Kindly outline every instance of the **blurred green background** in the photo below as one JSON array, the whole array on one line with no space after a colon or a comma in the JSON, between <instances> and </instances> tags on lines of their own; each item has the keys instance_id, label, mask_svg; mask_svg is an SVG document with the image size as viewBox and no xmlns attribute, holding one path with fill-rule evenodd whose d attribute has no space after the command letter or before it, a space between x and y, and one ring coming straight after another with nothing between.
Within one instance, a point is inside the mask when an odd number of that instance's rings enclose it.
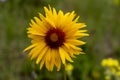
<instances>
[{"instance_id":1,"label":"blurred green background","mask_svg":"<svg viewBox=\"0 0 120 80\"><path fill-rule=\"evenodd\" d=\"M108 57L112 57L117 59L120 60L120 30L120 0L0 0L0 80L63 80L63 69L59 72L58 73L55 69L53 72L48 72L45 67L41 70L39 70L39 66L35 64L35 61L30 61L27 56L28 55L22 53L23 49L29 45L30 45L30 39L27 38L26 29L26 28L30 26L28 25L30 21L34 16L38 16L38 12L44 13L43 8L43 6L48 6L49 3L52 7L54 7L58 10L60 9L66 12L74 10L76 14L81 16L82 17L78 20L87 24L87 29L90 36L82 39L87 42L87 44L83 46L81 46L86 54L77 56L77 57L72 64L74 67L71 77L67 76L68 80L104 80L104 71L100 64L101 60L104 58Z\"/></svg>"}]
</instances>

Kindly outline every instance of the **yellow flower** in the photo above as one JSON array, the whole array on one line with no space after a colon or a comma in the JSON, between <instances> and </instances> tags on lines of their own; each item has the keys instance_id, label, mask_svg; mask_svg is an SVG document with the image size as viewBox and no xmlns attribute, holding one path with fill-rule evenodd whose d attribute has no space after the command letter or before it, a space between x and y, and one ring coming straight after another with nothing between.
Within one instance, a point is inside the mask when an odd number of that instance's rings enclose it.
<instances>
[{"instance_id":1,"label":"yellow flower","mask_svg":"<svg viewBox=\"0 0 120 80\"><path fill-rule=\"evenodd\" d=\"M114 67L112 66L117 67L119 66L119 61L115 59L109 58L107 59L103 59L101 63L102 66L105 67Z\"/></svg>"},{"instance_id":2,"label":"yellow flower","mask_svg":"<svg viewBox=\"0 0 120 80\"><path fill-rule=\"evenodd\" d=\"M40 12L39 14L40 20L38 17L34 17L34 20L36 21L31 20L30 27L26 30L28 30L28 37L32 39L31 43L32 44L23 51L31 50L29 54L27 55L32 59L36 59L36 64L40 64L40 69L42 68L45 63L46 68L50 71L52 71L55 65L57 67L57 71L59 71L61 67L61 61L65 66L66 64L66 60L72 62L74 61L70 58L73 57L75 57L75 54L81 54L83 53L81 48L77 47L78 45L82 45L86 43L77 39L82 37L87 36L89 35L83 32L85 32L88 30L82 30L80 29L86 26L84 23L78 23L79 15L78 17L74 17L77 15L73 12L75 11L69 12L65 14L60 10L57 12L55 8L51 8L49 5L49 8L45 7L44 8L45 12L45 16L43 16Z\"/></svg>"},{"instance_id":3,"label":"yellow flower","mask_svg":"<svg viewBox=\"0 0 120 80\"><path fill-rule=\"evenodd\" d=\"M101 63L102 66L105 67L107 63L107 60L105 59L103 59Z\"/></svg>"},{"instance_id":4,"label":"yellow flower","mask_svg":"<svg viewBox=\"0 0 120 80\"><path fill-rule=\"evenodd\" d=\"M71 64L67 64L66 67L66 71L72 71L73 69L73 65Z\"/></svg>"},{"instance_id":5,"label":"yellow flower","mask_svg":"<svg viewBox=\"0 0 120 80\"><path fill-rule=\"evenodd\" d=\"M113 66L118 67L119 65L119 61L116 59L114 59L113 62Z\"/></svg>"},{"instance_id":6,"label":"yellow flower","mask_svg":"<svg viewBox=\"0 0 120 80\"><path fill-rule=\"evenodd\" d=\"M72 64L67 64L65 67L65 69L67 73L68 76L71 76L72 75L72 71L74 67L73 66Z\"/></svg>"}]
</instances>

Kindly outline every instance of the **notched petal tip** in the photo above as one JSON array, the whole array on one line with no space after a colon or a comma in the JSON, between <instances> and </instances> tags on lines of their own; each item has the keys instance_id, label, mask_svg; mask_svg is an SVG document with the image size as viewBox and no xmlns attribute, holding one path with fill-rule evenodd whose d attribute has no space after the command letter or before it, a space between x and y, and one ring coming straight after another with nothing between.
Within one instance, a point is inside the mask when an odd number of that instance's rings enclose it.
<instances>
[{"instance_id":1,"label":"notched petal tip","mask_svg":"<svg viewBox=\"0 0 120 80\"><path fill-rule=\"evenodd\" d=\"M88 26L84 23L76 23L79 25L80 29L85 27Z\"/></svg>"},{"instance_id":2,"label":"notched petal tip","mask_svg":"<svg viewBox=\"0 0 120 80\"><path fill-rule=\"evenodd\" d=\"M46 14L50 12L52 12L51 6L49 4L47 9L46 5L45 7L44 5L44 10Z\"/></svg>"},{"instance_id":3,"label":"notched petal tip","mask_svg":"<svg viewBox=\"0 0 120 80\"><path fill-rule=\"evenodd\" d=\"M59 10L58 14L59 18L61 15L61 19L64 15L64 14L62 10Z\"/></svg>"},{"instance_id":4,"label":"notched petal tip","mask_svg":"<svg viewBox=\"0 0 120 80\"><path fill-rule=\"evenodd\" d=\"M36 24L35 23L33 19L30 20L32 25Z\"/></svg>"},{"instance_id":5,"label":"notched petal tip","mask_svg":"<svg viewBox=\"0 0 120 80\"><path fill-rule=\"evenodd\" d=\"M84 36L90 36L90 35L86 33Z\"/></svg>"},{"instance_id":6,"label":"notched petal tip","mask_svg":"<svg viewBox=\"0 0 120 80\"><path fill-rule=\"evenodd\" d=\"M38 23L39 22L39 18L38 17L34 17L35 22Z\"/></svg>"},{"instance_id":7,"label":"notched petal tip","mask_svg":"<svg viewBox=\"0 0 120 80\"><path fill-rule=\"evenodd\" d=\"M22 51L25 52L30 49L36 46L38 44L33 44L29 46Z\"/></svg>"},{"instance_id":8,"label":"notched petal tip","mask_svg":"<svg viewBox=\"0 0 120 80\"><path fill-rule=\"evenodd\" d=\"M23 52L24 54L28 49L29 51L28 47L24 49Z\"/></svg>"},{"instance_id":9,"label":"notched petal tip","mask_svg":"<svg viewBox=\"0 0 120 80\"><path fill-rule=\"evenodd\" d=\"M44 8L45 11L48 10L48 9L45 5Z\"/></svg>"},{"instance_id":10,"label":"notched petal tip","mask_svg":"<svg viewBox=\"0 0 120 80\"><path fill-rule=\"evenodd\" d=\"M75 11L72 11L71 14L75 14Z\"/></svg>"},{"instance_id":11,"label":"notched petal tip","mask_svg":"<svg viewBox=\"0 0 120 80\"><path fill-rule=\"evenodd\" d=\"M80 17L81 16L77 16L74 21L74 22L78 22L78 20Z\"/></svg>"},{"instance_id":12,"label":"notched petal tip","mask_svg":"<svg viewBox=\"0 0 120 80\"><path fill-rule=\"evenodd\" d=\"M53 8L53 14L57 16L57 13L55 8Z\"/></svg>"}]
</instances>

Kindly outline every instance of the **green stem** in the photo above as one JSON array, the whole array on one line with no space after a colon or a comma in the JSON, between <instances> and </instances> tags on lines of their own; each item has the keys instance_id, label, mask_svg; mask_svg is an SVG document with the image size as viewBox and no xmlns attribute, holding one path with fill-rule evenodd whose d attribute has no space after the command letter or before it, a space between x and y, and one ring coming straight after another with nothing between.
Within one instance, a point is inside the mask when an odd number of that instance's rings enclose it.
<instances>
[{"instance_id":1,"label":"green stem","mask_svg":"<svg viewBox=\"0 0 120 80\"><path fill-rule=\"evenodd\" d=\"M66 78L66 69L65 71L66 67L64 65L64 80L68 80Z\"/></svg>"}]
</instances>

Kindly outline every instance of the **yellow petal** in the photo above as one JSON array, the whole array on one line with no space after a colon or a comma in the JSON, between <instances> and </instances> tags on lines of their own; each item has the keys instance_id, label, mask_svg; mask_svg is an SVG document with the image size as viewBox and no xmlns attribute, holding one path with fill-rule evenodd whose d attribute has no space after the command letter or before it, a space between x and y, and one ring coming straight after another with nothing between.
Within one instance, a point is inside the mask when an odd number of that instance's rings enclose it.
<instances>
[{"instance_id":1,"label":"yellow petal","mask_svg":"<svg viewBox=\"0 0 120 80\"><path fill-rule=\"evenodd\" d=\"M53 8L53 11L54 19L58 18L57 17L57 13L55 9L56 8Z\"/></svg>"},{"instance_id":2,"label":"yellow petal","mask_svg":"<svg viewBox=\"0 0 120 80\"><path fill-rule=\"evenodd\" d=\"M50 60L52 59L51 56L51 48L49 48L45 56L44 55L45 59L45 64L46 68L50 71L51 70L50 67L51 63Z\"/></svg>"},{"instance_id":3,"label":"yellow petal","mask_svg":"<svg viewBox=\"0 0 120 80\"><path fill-rule=\"evenodd\" d=\"M79 37L80 38L85 36L89 36L89 34L83 33L79 33L74 35L75 37Z\"/></svg>"},{"instance_id":4,"label":"yellow petal","mask_svg":"<svg viewBox=\"0 0 120 80\"><path fill-rule=\"evenodd\" d=\"M26 32L28 33L36 35L45 36L45 33L40 32L39 30L35 30L34 28L27 28L28 31Z\"/></svg>"},{"instance_id":5,"label":"yellow petal","mask_svg":"<svg viewBox=\"0 0 120 80\"><path fill-rule=\"evenodd\" d=\"M75 24L78 20L79 18L79 16L74 20Z\"/></svg>"},{"instance_id":6,"label":"yellow petal","mask_svg":"<svg viewBox=\"0 0 120 80\"><path fill-rule=\"evenodd\" d=\"M45 18L42 14L40 14L39 13L40 17L44 23L45 26L49 28L50 27L56 28L54 27L56 27L54 23L52 21L47 18Z\"/></svg>"},{"instance_id":7,"label":"yellow petal","mask_svg":"<svg viewBox=\"0 0 120 80\"><path fill-rule=\"evenodd\" d=\"M67 52L68 51L71 57L75 58L74 54L80 55L78 54L84 54L82 51L81 53L82 49L73 45L68 43L64 43L63 48L64 46L64 50L65 48Z\"/></svg>"},{"instance_id":8,"label":"yellow petal","mask_svg":"<svg viewBox=\"0 0 120 80\"><path fill-rule=\"evenodd\" d=\"M46 68L50 71L50 63L51 65L50 61L46 60L45 63ZM47 57L46 56L46 58L47 58Z\"/></svg>"},{"instance_id":9,"label":"yellow petal","mask_svg":"<svg viewBox=\"0 0 120 80\"><path fill-rule=\"evenodd\" d=\"M25 48L23 52L24 52L36 46L38 44L33 44L31 45L26 48Z\"/></svg>"},{"instance_id":10,"label":"yellow petal","mask_svg":"<svg viewBox=\"0 0 120 80\"><path fill-rule=\"evenodd\" d=\"M52 16L52 11L49 11L47 7L44 7L45 13L46 13L46 17L48 17Z\"/></svg>"},{"instance_id":11,"label":"yellow petal","mask_svg":"<svg viewBox=\"0 0 120 80\"><path fill-rule=\"evenodd\" d=\"M37 23L37 26L40 28L41 32L46 33L47 29L48 30L44 25L44 24L39 18L35 17L34 18Z\"/></svg>"},{"instance_id":12,"label":"yellow petal","mask_svg":"<svg viewBox=\"0 0 120 80\"><path fill-rule=\"evenodd\" d=\"M61 17L62 15L60 14L63 14L61 10L58 12L58 13L56 22L54 23L58 26L56 27L61 27Z\"/></svg>"},{"instance_id":13,"label":"yellow petal","mask_svg":"<svg viewBox=\"0 0 120 80\"><path fill-rule=\"evenodd\" d=\"M48 22L49 26L54 27L52 28L56 28L55 24L54 23L51 19L47 18L46 17L46 22Z\"/></svg>"},{"instance_id":14,"label":"yellow petal","mask_svg":"<svg viewBox=\"0 0 120 80\"><path fill-rule=\"evenodd\" d=\"M75 52L73 49L69 47L70 46L65 43L63 46L66 52L67 51L71 57L76 58L76 56L74 56Z\"/></svg>"},{"instance_id":15,"label":"yellow petal","mask_svg":"<svg viewBox=\"0 0 120 80\"><path fill-rule=\"evenodd\" d=\"M35 35L29 34L28 33L28 37L34 39L32 40L36 40L39 41L39 42L45 38L44 36Z\"/></svg>"},{"instance_id":16,"label":"yellow petal","mask_svg":"<svg viewBox=\"0 0 120 80\"><path fill-rule=\"evenodd\" d=\"M70 47L76 50L82 51L82 49L71 44L68 44Z\"/></svg>"},{"instance_id":17,"label":"yellow petal","mask_svg":"<svg viewBox=\"0 0 120 80\"><path fill-rule=\"evenodd\" d=\"M52 10L51 7L49 6L49 11L47 7L44 7L44 9L46 14L46 22L48 22L48 23L52 27L56 28L56 26L55 26L55 22L57 22L55 21L56 20L57 14L56 14L56 10L53 8L53 13L52 13ZM55 22L54 22L55 21Z\"/></svg>"},{"instance_id":18,"label":"yellow petal","mask_svg":"<svg viewBox=\"0 0 120 80\"><path fill-rule=\"evenodd\" d=\"M59 48L59 53L63 64L66 64L65 60L64 49L63 50L60 46Z\"/></svg>"},{"instance_id":19,"label":"yellow petal","mask_svg":"<svg viewBox=\"0 0 120 80\"><path fill-rule=\"evenodd\" d=\"M73 34L76 34L79 29L79 26L75 26L77 25L75 24L72 22L73 23L69 23L69 24L64 27L66 28L63 28L63 30L66 34L66 38L70 38L71 37L75 35Z\"/></svg>"},{"instance_id":20,"label":"yellow petal","mask_svg":"<svg viewBox=\"0 0 120 80\"><path fill-rule=\"evenodd\" d=\"M56 53L56 51L57 50L53 49L51 51L51 59L50 64L51 62L50 67L51 72L52 71L55 63L55 61L56 55L55 57ZM57 55L58 55L58 54L57 53Z\"/></svg>"},{"instance_id":21,"label":"yellow petal","mask_svg":"<svg viewBox=\"0 0 120 80\"><path fill-rule=\"evenodd\" d=\"M79 30L78 33L88 32L87 31L89 30Z\"/></svg>"},{"instance_id":22,"label":"yellow petal","mask_svg":"<svg viewBox=\"0 0 120 80\"><path fill-rule=\"evenodd\" d=\"M32 40L31 41L32 44L35 44L43 41L44 37L38 36L39 37L35 38Z\"/></svg>"},{"instance_id":23,"label":"yellow petal","mask_svg":"<svg viewBox=\"0 0 120 80\"><path fill-rule=\"evenodd\" d=\"M63 49L63 54L64 54L66 59L71 62L73 62L73 60L71 59L69 54L65 51L64 47L62 47Z\"/></svg>"},{"instance_id":24,"label":"yellow petal","mask_svg":"<svg viewBox=\"0 0 120 80\"><path fill-rule=\"evenodd\" d=\"M36 22L36 24L32 19L30 25L32 28L33 29L37 31L40 31L41 33L45 33L45 31L46 29L45 28L40 20L41 19L39 19L36 17L34 17L34 18ZM45 30L44 30L42 29L45 29Z\"/></svg>"},{"instance_id":25,"label":"yellow petal","mask_svg":"<svg viewBox=\"0 0 120 80\"><path fill-rule=\"evenodd\" d=\"M76 23L76 26L79 26L79 29L86 27L85 23Z\"/></svg>"},{"instance_id":26,"label":"yellow petal","mask_svg":"<svg viewBox=\"0 0 120 80\"><path fill-rule=\"evenodd\" d=\"M46 52L47 52L49 48L46 46L41 52L38 57L36 61L36 63L37 65L46 54Z\"/></svg>"},{"instance_id":27,"label":"yellow petal","mask_svg":"<svg viewBox=\"0 0 120 80\"><path fill-rule=\"evenodd\" d=\"M75 11L72 11L68 18L71 22L74 18L76 14L75 15Z\"/></svg>"},{"instance_id":28,"label":"yellow petal","mask_svg":"<svg viewBox=\"0 0 120 80\"><path fill-rule=\"evenodd\" d=\"M41 55L42 48L43 50L46 45L44 42L41 42L37 48L36 46L35 52L32 53L34 53L31 57L31 59L35 59L40 53Z\"/></svg>"},{"instance_id":29,"label":"yellow petal","mask_svg":"<svg viewBox=\"0 0 120 80\"><path fill-rule=\"evenodd\" d=\"M38 47L36 47L32 49L28 55L28 57L30 57L34 54L32 53L36 53L35 52L37 48Z\"/></svg>"},{"instance_id":30,"label":"yellow petal","mask_svg":"<svg viewBox=\"0 0 120 80\"><path fill-rule=\"evenodd\" d=\"M51 56L52 52L51 54L51 48L49 48L46 54L46 60L49 61L50 61L52 54Z\"/></svg>"},{"instance_id":31,"label":"yellow petal","mask_svg":"<svg viewBox=\"0 0 120 80\"><path fill-rule=\"evenodd\" d=\"M59 71L61 66L61 62L59 52L59 50L55 50L54 57L55 55L55 66L57 67L57 71Z\"/></svg>"},{"instance_id":32,"label":"yellow petal","mask_svg":"<svg viewBox=\"0 0 120 80\"><path fill-rule=\"evenodd\" d=\"M57 68L57 72L58 70L59 72L61 65L60 57L57 57L55 61L55 64Z\"/></svg>"},{"instance_id":33,"label":"yellow petal","mask_svg":"<svg viewBox=\"0 0 120 80\"><path fill-rule=\"evenodd\" d=\"M41 70L45 62L45 58L43 58L40 64L40 70Z\"/></svg>"},{"instance_id":34,"label":"yellow petal","mask_svg":"<svg viewBox=\"0 0 120 80\"><path fill-rule=\"evenodd\" d=\"M73 39L68 39L67 38L66 43L70 43L74 45L82 45L86 43L84 42L79 40Z\"/></svg>"}]
</instances>

